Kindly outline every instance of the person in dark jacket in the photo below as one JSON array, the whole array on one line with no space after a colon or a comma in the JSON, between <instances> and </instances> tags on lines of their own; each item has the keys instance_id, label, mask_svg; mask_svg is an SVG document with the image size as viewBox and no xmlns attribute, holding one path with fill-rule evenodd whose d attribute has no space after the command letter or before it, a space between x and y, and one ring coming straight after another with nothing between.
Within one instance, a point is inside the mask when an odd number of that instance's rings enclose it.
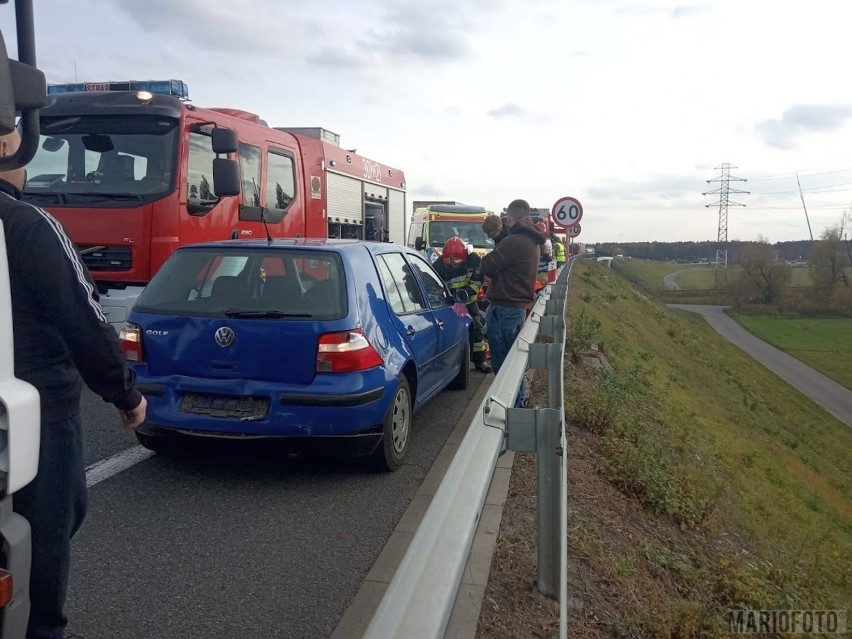
<instances>
[{"instance_id":1,"label":"person in dark jacket","mask_svg":"<svg viewBox=\"0 0 852 639\"><path fill-rule=\"evenodd\" d=\"M477 296L483 280L480 270L481 258L475 253L468 252L467 245L460 237L452 237L445 242L440 258L433 262L433 267L457 298L464 302L473 320L470 326L470 338L471 360L477 370L486 374L491 373L491 368L486 361L485 322L477 302Z\"/></svg>"},{"instance_id":2,"label":"person in dark jacket","mask_svg":"<svg viewBox=\"0 0 852 639\"><path fill-rule=\"evenodd\" d=\"M32 558L30 580L31 611L26 639L61 639L67 622L64 611L70 565L70 541L84 519L87 501L80 408L82 381L106 401L115 405L125 428L135 428L145 420L147 402L136 388L134 374L126 365L115 330L105 319L92 278L59 223L44 210L20 201L25 180L23 168L0 173L0 219L4 227L8 255L13 321L15 375L39 390L41 417L39 467L35 479L13 496L14 510L29 521L32 533ZM18 132L0 137L0 156L12 155L21 143Z\"/></svg>"},{"instance_id":3,"label":"person in dark jacket","mask_svg":"<svg viewBox=\"0 0 852 639\"><path fill-rule=\"evenodd\" d=\"M486 318L487 335L492 357L491 362L494 373L498 373L526 317L526 309L533 301L541 247L545 243L546 235L533 224L530 215L530 205L524 200L514 200L507 208L507 237L498 244L495 249L482 258L481 273L491 279L486 296L490 304ZM521 406L525 397L525 385L522 380L515 405Z\"/></svg>"}]
</instances>

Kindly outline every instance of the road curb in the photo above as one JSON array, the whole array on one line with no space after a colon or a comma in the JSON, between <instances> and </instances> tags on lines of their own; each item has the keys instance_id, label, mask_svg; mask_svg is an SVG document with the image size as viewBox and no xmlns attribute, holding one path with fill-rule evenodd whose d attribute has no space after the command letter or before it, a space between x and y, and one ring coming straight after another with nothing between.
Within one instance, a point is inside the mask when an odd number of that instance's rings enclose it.
<instances>
[{"instance_id":1,"label":"road curb","mask_svg":"<svg viewBox=\"0 0 852 639\"><path fill-rule=\"evenodd\" d=\"M454 428L397 525L329 639L361 639L377 609L422 519L477 411L495 378L490 374L484 380ZM472 639L475 635L484 594L508 488L514 453L507 453L498 460L459 589L445 637L449 639Z\"/></svg>"}]
</instances>

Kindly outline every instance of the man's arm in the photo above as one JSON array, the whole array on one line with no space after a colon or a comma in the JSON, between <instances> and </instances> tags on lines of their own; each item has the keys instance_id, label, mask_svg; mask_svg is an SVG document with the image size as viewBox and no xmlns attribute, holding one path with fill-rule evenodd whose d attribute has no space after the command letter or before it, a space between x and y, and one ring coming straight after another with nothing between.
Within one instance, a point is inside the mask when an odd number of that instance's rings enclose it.
<instances>
[{"instance_id":1,"label":"man's arm","mask_svg":"<svg viewBox=\"0 0 852 639\"><path fill-rule=\"evenodd\" d=\"M482 258L480 270L483 276L492 277L506 268L510 262L508 258L511 251L511 243L508 237Z\"/></svg>"},{"instance_id":2,"label":"man's arm","mask_svg":"<svg viewBox=\"0 0 852 639\"><path fill-rule=\"evenodd\" d=\"M135 386L135 375L126 365L115 330L108 322L98 302L98 297L88 271L81 261L74 246L58 222L48 214L40 210L43 219L31 227L25 251L28 256L26 267L22 270L29 287L35 294L42 308L59 329L86 384L106 401L112 403L127 416L126 425L130 426L134 420L132 413L143 404L143 398Z\"/></svg>"}]
</instances>

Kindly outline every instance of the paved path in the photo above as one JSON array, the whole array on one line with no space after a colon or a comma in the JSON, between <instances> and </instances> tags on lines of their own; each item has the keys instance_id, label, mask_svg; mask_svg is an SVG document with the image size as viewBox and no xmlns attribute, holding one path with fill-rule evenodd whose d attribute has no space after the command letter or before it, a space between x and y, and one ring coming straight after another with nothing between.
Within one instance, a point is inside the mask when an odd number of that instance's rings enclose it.
<instances>
[{"instance_id":1,"label":"paved path","mask_svg":"<svg viewBox=\"0 0 852 639\"><path fill-rule=\"evenodd\" d=\"M714 306L670 304L670 308L702 314L717 332L817 403L848 426L852 427L852 390L848 389L784 352L756 337L724 312L725 306Z\"/></svg>"}]
</instances>

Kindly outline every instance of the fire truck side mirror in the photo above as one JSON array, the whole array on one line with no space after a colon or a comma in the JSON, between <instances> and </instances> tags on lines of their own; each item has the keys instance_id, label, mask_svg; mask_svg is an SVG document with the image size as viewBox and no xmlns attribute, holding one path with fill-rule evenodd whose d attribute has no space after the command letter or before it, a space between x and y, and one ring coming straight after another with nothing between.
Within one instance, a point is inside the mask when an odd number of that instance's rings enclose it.
<instances>
[{"instance_id":1,"label":"fire truck side mirror","mask_svg":"<svg viewBox=\"0 0 852 639\"><path fill-rule=\"evenodd\" d=\"M4 171L23 166L30 161L36 152L39 140L39 130L38 109L47 102L45 75L33 66L25 63L31 61L27 54L30 48L34 63L34 40L31 16L31 6L22 6L23 15L18 26L19 51L23 51L22 61L10 60L7 55L5 42L0 34L0 114L0 134L7 134L15 128L17 112L21 112L21 124L22 141L19 148L13 155L0 158L0 170Z\"/></svg>"},{"instance_id":2,"label":"fire truck side mirror","mask_svg":"<svg viewBox=\"0 0 852 639\"><path fill-rule=\"evenodd\" d=\"M3 55L0 55L0 135L7 134L13 130L15 126L16 112L15 96L10 61L6 55L6 44L0 32L0 44L2 48Z\"/></svg>"},{"instance_id":3,"label":"fire truck side mirror","mask_svg":"<svg viewBox=\"0 0 852 639\"><path fill-rule=\"evenodd\" d=\"M218 127L212 129L211 139L212 151L217 154L227 154L236 152L238 144L237 134L235 130Z\"/></svg>"},{"instance_id":4,"label":"fire truck side mirror","mask_svg":"<svg viewBox=\"0 0 852 639\"><path fill-rule=\"evenodd\" d=\"M213 173L214 191L217 197L235 196L240 194L240 175L239 166L237 161L223 158L214 158L212 167Z\"/></svg>"}]
</instances>

